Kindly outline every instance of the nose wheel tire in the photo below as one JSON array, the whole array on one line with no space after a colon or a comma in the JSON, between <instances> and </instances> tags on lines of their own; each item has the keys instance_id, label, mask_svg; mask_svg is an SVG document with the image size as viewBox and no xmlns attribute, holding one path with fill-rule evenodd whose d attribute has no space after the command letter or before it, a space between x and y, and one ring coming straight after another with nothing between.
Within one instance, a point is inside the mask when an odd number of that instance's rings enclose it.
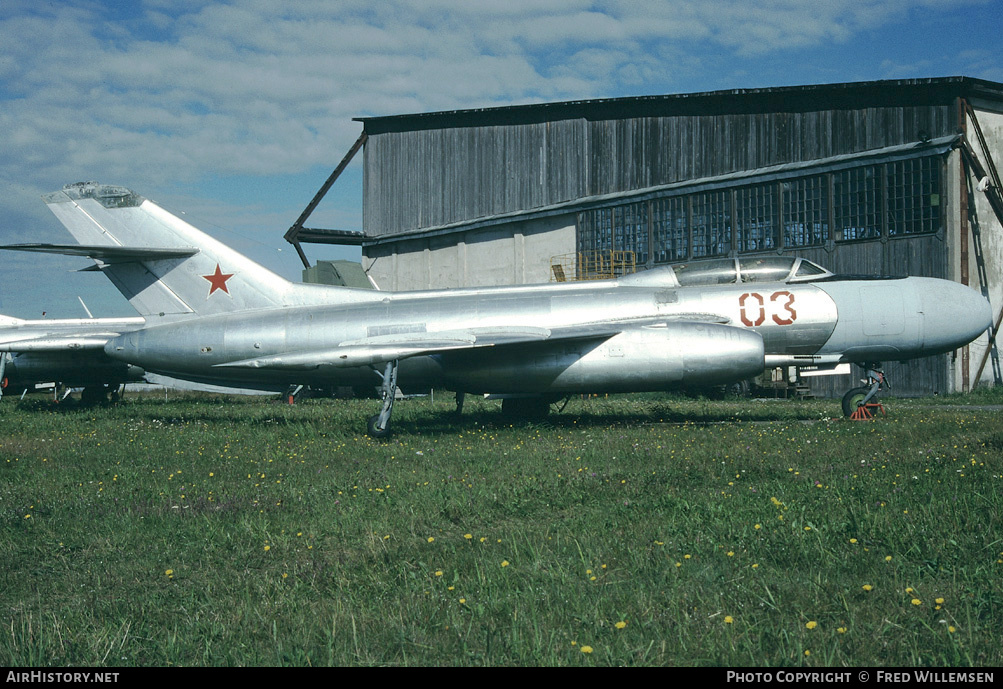
<instances>
[{"instance_id":1,"label":"nose wheel tire","mask_svg":"<svg viewBox=\"0 0 1003 689\"><path fill-rule=\"evenodd\" d=\"M389 437L390 433L390 424L388 419L385 427L381 430L376 427L379 420L380 414L372 415L368 420L368 434L370 437L380 439Z\"/></svg>"},{"instance_id":2,"label":"nose wheel tire","mask_svg":"<svg viewBox=\"0 0 1003 689\"><path fill-rule=\"evenodd\" d=\"M870 391L870 387L857 387L849 390L842 398L842 410L845 417L850 417L856 412L859 406ZM870 402L877 402L877 396L871 398Z\"/></svg>"}]
</instances>

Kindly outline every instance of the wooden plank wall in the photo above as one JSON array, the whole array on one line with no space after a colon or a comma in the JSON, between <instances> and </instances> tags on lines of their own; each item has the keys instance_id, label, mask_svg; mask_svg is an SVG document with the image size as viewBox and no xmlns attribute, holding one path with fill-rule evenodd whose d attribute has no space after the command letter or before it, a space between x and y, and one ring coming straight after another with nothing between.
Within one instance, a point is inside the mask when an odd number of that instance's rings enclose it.
<instances>
[{"instance_id":1,"label":"wooden plank wall","mask_svg":"<svg viewBox=\"0 0 1003 689\"><path fill-rule=\"evenodd\" d=\"M581 118L536 123L379 133L370 136L365 146L364 223L366 235L383 236L519 210L531 209L585 197L866 150L954 133L957 114L951 106L918 106L700 116L692 115L592 120Z\"/></svg>"}]
</instances>

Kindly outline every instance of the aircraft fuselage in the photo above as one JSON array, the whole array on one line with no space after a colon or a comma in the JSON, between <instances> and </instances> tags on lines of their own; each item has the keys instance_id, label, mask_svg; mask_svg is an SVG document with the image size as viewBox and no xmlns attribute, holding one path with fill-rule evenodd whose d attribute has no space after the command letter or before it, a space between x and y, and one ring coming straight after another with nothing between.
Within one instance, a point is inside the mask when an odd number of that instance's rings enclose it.
<instances>
[{"instance_id":1,"label":"aircraft fuselage","mask_svg":"<svg viewBox=\"0 0 1003 689\"><path fill-rule=\"evenodd\" d=\"M124 334L107 342L106 354L157 373L208 382L275 388L294 382L367 386L379 382L363 350L327 362L235 368L228 363L333 348L345 342L370 341L387 336L498 328L550 329L626 323L621 333L605 338L579 338L445 351L401 360L400 386L418 389L436 385L467 392L522 393L565 393L662 390L692 384L727 383L759 375L767 364L902 360L949 351L967 343L985 329L987 304L975 291L949 281L924 278L826 280L818 283L771 282L683 287L659 280L658 269L628 279L530 286L380 294L360 303L284 307L181 320Z\"/></svg>"}]
</instances>

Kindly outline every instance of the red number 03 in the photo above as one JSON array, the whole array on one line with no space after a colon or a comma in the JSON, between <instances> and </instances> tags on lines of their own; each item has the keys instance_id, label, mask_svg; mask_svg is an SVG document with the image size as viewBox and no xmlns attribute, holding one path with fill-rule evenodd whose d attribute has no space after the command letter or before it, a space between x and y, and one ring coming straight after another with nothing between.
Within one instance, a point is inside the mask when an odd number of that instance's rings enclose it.
<instances>
[{"instance_id":1,"label":"red number 03","mask_svg":"<svg viewBox=\"0 0 1003 689\"><path fill-rule=\"evenodd\" d=\"M744 293L739 297L740 317L743 324L748 327L760 326L765 322L767 314L766 299L759 293ZM774 322L779 325L790 325L797 319L797 313L794 307L795 297L791 292L784 290L773 293L769 298L771 317Z\"/></svg>"}]
</instances>

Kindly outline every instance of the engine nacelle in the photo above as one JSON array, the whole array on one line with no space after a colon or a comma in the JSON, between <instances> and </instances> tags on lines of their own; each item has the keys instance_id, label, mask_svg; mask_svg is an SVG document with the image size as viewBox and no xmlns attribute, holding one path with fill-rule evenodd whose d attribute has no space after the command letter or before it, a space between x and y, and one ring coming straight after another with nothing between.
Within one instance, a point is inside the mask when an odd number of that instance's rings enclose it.
<instances>
[{"instance_id":1,"label":"engine nacelle","mask_svg":"<svg viewBox=\"0 0 1003 689\"><path fill-rule=\"evenodd\" d=\"M725 384L754 377L764 370L764 345L762 337L756 332L718 324L690 323L670 323L660 326L634 327L606 340L563 340L542 348L539 344L482 349L444 354L439 357L447 387L473 393L565 393L658 391L684 387Z\"/></svg>"},{"instance_id":2,"label":"engine nacelle","mask_svg":"<svg viewBox=\"0 0 1003 689\"><path fill-rule=\"evenodd\" d=\"M18 390L39 383L58 382L70 387L81 387L104 384L118 384L144 380L145 372L141 368L125 363L109 359L100 351L69 352L25 352L13 354L7 364L4 374L3 387Z\"/></svg>"}]
</instances>

